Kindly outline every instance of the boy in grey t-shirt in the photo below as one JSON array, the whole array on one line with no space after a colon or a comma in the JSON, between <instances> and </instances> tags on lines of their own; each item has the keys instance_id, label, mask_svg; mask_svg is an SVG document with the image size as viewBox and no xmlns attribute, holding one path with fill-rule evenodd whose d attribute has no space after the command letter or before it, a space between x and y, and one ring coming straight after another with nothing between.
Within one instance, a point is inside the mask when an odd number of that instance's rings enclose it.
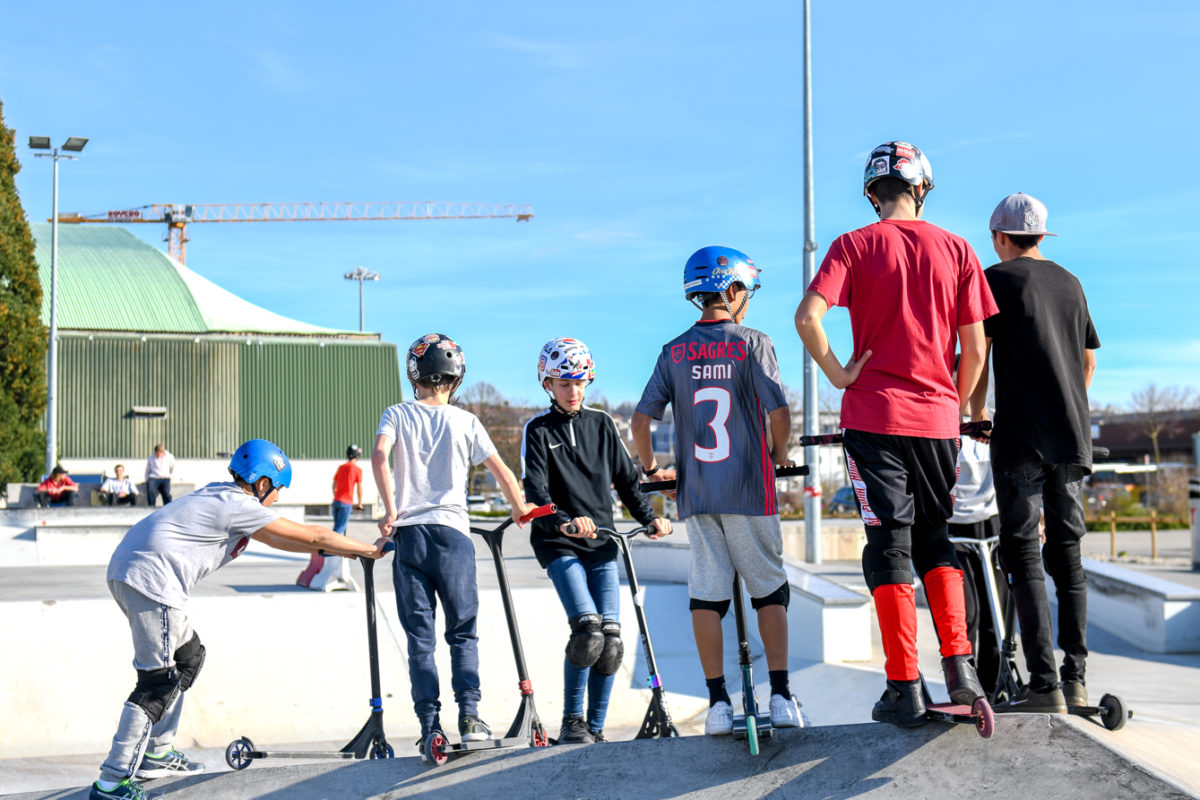
<instances>
[{"instance_id":1,"label":"boy in grey t-shirt","mask_svg":"<svg viewBox=\"0 0 1200 800\"><path fill-rule=\"evenodd\" d=\"M183 610L195 583L240 555L252 538L279 549L301 552L325 551L350 557L379 558L384 540L369 546L316 525L303 525L283 518L270 509L291 479L291 465L282 450L267 440L254 439L237 448L229 467L233 481L211 483L149 515L129 530L111 558L107 574L109 589L128 619L133 637L137 685L124 705L112 747L89 794L90 800L148 797L133 777L145 779L203 771L204 767L172 748L179 722L184 692L192 685L204 662L205 650Z\"/></svg>"},{"instance_id":2,"label":"boy in grey t-shirt","mask_svg":"<svg viewBox=\"0 0 1200 800\"><path fill-rule=\"evenodd\" d=\"M395 405L383 411L372 456L373 475L386 512L378 527L385 537L394 535L396 545L392 571L399 619L406 633L411 692L421 731L420 747L432 732L444 732L440 720L439 681L435 661L435 608L440 598L445 618L445 637L451 651L452 684L459 709L458 729L463 741L482 741L491 738L491 729L477 716L480 693L476 624L478 605L474 545L469 539L469 519L466 508L467 483L470 466L483 464L495 476L517 522L535 508L525 501L519 483L497 453L484 427L472 413L448 404L466 372L463 350L450 338L433 332L414 342L407 352L407 372L416 400ZM388 454L393 453L395 484L389 479Z\"/></svg>"}]
</instances>

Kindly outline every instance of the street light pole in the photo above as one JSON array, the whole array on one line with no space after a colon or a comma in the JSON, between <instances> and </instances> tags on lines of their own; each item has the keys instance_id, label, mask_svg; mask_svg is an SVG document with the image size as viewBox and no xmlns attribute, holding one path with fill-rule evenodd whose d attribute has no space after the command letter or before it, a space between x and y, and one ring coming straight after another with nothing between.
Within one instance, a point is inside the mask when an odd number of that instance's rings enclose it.
<instances>
[{"instance_id":1,"label":"street light pole","mask_svg":"<svg viewBox=\"0 0 1200 800\"><path fill-rule=\"evenodd\" d=\"M813 281L816 271L815 258L817 247L815 239L812 124L810 0L804 0L803 53L804 72L803 77L804 182L804 283L806 287ZM805 489L806 561L815 564L822 563L822 552L819 451L816 446L805 448L805 463L810 468L805 480ZM809 436L819 434L819 388L818 365L805 348L803 361L804 411L804 435Z\"/></svg>"},{"instance_id":2,"label":"street light pole","mask_svg":"<svg viewBox=\"0 0 1200 800\"><path fill-rule=\"evenodd\" d=\"M53 160L51 267L50 316L48 354L45 471L48 476L57 464L57 417L56 412L57 390L58 335L57 322L57 260L58 238L58 176L60 159L76 160L78 156L61 154L58 147L51 148L49 137L30 136L29 143L30 149L52 149L52 153L35 153L35 157L47 157ZM63 150L81 152L89 139L80 137L69 137L62 147Z\"/></svg>"},{"instance_id":3,"label":"street light pole","mask_svg":"<svg viewBox=\"0 0 1200 800\"><path fill-rule=\"evenodd\" d=\"M370 271L359 265L354 271L343 274L345 279L358 281L359 301L359 329L361 333L365 330L364 325L363 282L366 281L376 281L380 279L380 275Z\"/></svg>"}]
</instances>

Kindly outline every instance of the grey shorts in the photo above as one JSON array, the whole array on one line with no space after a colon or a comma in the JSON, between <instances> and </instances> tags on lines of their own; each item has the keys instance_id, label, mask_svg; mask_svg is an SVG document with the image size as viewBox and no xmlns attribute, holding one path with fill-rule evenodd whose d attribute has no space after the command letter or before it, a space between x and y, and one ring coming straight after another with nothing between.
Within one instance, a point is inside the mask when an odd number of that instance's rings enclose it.
<instances>
[{"instance_id":1,"label":"grey shorts","mask_svg":"<svg viewBox=\"0 0 1200 800\"><path fill-rule=\"evenodd\" d=\"M767 597L781 587L788 578L782 562L782 536L779 515L755 516L724 514L705 514L690 516L686 522L692 556L689 580L689 594L692 599L711 601L731 600L733 575L736 569L751 598Z\"/></svg>"},{"instance_id":2,"label":"grey shorts","mask_svg":"<svg viewBox=\"0 0 1200 800\"><path fill-rule=\"evenodd\" d=\"M194 634L191 624L182 610L167 606L147 597L121 581L109 580L108 585L114 598L126 616L130 626L134 648L134 669L147 670L167 668L174 665L174 652L183 644L189 641Z\"/></svg>"}]
</instances>

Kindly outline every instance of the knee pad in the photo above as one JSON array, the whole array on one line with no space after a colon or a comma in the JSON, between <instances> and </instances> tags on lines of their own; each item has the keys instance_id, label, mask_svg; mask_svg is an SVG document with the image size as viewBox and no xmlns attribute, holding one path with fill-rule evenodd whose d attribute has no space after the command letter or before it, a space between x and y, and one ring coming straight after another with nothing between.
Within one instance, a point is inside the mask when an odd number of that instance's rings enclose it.
<instances>
[{"instance_id":1,"label":"knee pad","mask_svg":"<svg viewBox=\"0 0 1200 800\"><path fill-rule=\"evenodd\" d=\"M786 581L776 590L767 596L759 598L751 598L751 606L756 611L768 606L775 605L782 605L786 611L790 601L790 582Z\"/></svg>"},{"instance_id":2,"label":"knee pad","mask_svg":"<svg viewBox=\"0 0 1200 800\"><path fill-rule=\"evenodd\" d=\"M607 621L602 624L603 642L603 647L599 656L592 667L598 674L606 676L615 674L619 668L624 655L624 648L620 633L621 628L619 622L613 621Z\"/></svg>"},{"instance_id":3,"label":"knee pad","mask_svg":"<svg viewBox=\"0 0 1200 800\"><path fill-rule=\"evenodd\" d=\"M602 617L597 614L584 614L569 620L571 635L566 648L566 655L570 664L578 668L587 668L595 664L604 648L605 637L601 631Z\"/></svg>"},{"instance_id":4,"label":"knee pad","mask_svg":"<svg viewBox=\"0 0 1200 800\"><path fill-rule=\"evenodd\" d=\"M716 612L722 620L727 613L731 603L730 599L715 601L711 601L691 598L689 602L689 610L693 611L698 610L710 610Z\"/></svg>"},{"instance_id":5,"label":"knee pad","mask_svg":"<svg viewBox=\"0 0 1200 800\"><path fill-rule=\"evenodd\" d=\"M178 673L172 667L152 670L137 670L137 680L136 689L128 696L128 701L142 708L153 724L158 723L179 692L180 688Z\"/></svg>"},{"instance_id":6,"label":"knee pad","mask_svg":"<svg viewBox=\"0 0 1200 800\"><path fill-rule=\"evenodd\" d=\"M176 650L173 656L179 676L180 691L185 691L189 689L203 666L206 654L206 649L200 641L198 634L193 634L192 638Z\"/></svg>"}]
</instances>

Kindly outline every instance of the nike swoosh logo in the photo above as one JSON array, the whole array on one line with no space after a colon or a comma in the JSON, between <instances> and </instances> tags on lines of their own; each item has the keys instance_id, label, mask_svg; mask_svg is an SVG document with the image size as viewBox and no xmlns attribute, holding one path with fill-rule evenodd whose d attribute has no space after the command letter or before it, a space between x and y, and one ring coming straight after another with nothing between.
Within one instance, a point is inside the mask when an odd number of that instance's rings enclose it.
<instances>
[{"instance_id":1,"label":"nike swoosh logo","mask_svg":"<svg viewBox=\"0 0 1200 800\"><path fill-rule=\"evenodd\" d=\"M560 447L564 443L554 443L549 445L549 449L553 450L554 449Z\"/></svg>"}]
</instances>

